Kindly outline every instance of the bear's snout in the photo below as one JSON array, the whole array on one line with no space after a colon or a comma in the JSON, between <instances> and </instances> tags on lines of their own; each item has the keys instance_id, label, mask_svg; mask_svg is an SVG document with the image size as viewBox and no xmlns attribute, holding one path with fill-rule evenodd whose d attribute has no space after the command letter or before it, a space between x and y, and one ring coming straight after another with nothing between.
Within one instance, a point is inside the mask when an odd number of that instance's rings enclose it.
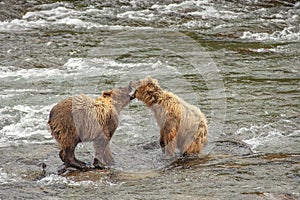
<instances>
[{"instance_id":1,"label":"bear's snout","mask_svg":"<svg viewBox=\"0 0 300 200\"><path fill-rule=\"evenodd\" d=\"M135 98L136 89L132 87L130 87L130 93L129 91L130 100L136 99Z\"/></svg>"},{"instance_id":2,"label":"bear's snout","mask_svg":"<svg viewBox=\"0 0 300 200\"><path fill-rule=\"evenodd\" d=\"M130 81L129 86L128 84L128 88L129 92L128 93L130 97L130 100L132 100L136 98L135 93L136 95L136 88L133 82L134 81Z\"/></svg>"}]
</instances>

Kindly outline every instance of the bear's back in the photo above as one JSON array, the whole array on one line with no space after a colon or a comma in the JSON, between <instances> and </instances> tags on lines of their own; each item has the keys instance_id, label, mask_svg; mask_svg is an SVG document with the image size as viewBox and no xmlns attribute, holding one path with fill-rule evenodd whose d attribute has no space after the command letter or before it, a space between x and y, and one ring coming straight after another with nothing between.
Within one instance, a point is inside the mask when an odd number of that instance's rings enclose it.
<instances>
[{"instance_id":1,"label":"bear's back","mask_svg":"<svg viewBox=\"0 0 300 200\"><path fill-rule=\"evenodd\" d=\"M112 112L112 107L110 102L108 99L99 97L95 100L85 95L81 95L73 97L73 108L72 112L74 121L76 127L77 133L80 137L82 141L91 141L95 139L103 136L103 130L107 125L111 119Z\"/></svg>"}]
</instances>

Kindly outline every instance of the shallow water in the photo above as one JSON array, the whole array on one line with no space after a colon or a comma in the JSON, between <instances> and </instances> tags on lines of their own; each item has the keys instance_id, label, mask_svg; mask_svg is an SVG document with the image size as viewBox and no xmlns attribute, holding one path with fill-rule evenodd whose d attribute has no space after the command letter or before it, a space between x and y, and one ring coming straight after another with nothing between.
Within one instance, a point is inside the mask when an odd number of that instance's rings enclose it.
<instances>
[{"instance_id":1,"label":"shallow water","mask_svg":"<svg viewBox=\"0 0 300 200\"><path fill-rule=\"evenodd\" d=\"M19 7L20 13L1 12L0 33L1 46L0 83L0 158L0 199L30 198L43 199L55 198L59 199L70 198L78 199L95 197L103 199L237 199L297 199L300 195L300 113L300 4L293 1L97 1L32 1ZM142 103L135 100L122 111L120 125L111 142L116 164L111 170L82 172L71 170L62 176L56 174L61 162L58 156L58 147L46 127L49 111L56 102L68 96L84 93L92 97L100 95L103 90L124 85L148 75L155 77L163 88L172 91L188 102L199 107L207 117L209 125L210 142L199 159L179 160L164 160L156 143L159 131L152 113ZM91 164L94 152L90 144L80 144L77 149L78 157ZM4 1L2 10L12 2Z\"/></svg>"}]
</instances>

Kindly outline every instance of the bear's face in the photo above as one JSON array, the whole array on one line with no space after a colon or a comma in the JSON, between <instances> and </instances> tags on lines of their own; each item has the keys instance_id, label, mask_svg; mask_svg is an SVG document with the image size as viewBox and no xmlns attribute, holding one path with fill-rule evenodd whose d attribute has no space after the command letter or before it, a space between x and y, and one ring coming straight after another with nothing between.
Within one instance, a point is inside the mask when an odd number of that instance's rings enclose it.
<instances>
[{"instance_id":1,"label":"bear's face","mask_svg":"<svg viewBox=\"0 0 300 200\"><path fill-rule=\"evenodd\" d=\"M128 105L131 100L135 98L135 90L132 86L128 85L129 86L116 88L115 89L108 91L106 91L102 92L102 97L107 98L113 99L112 100L113 104L119 109L121 109L127 105Z\"/></svg>"},{"instance_id":2,"label":"bear's face","mask_svg":"<svg viewBox=\"0 0 300 200\"><path fill-rule=\"evenodd\" d=\"M136 89L135 93L135 97L140 100L144 102L149 106L150 106L154 103L156 103L161 91L162 91L156 79L152 79L149 75L145 78L135 82L131 82L130 85L131 86Z\"/></svg>"}]
</instances>

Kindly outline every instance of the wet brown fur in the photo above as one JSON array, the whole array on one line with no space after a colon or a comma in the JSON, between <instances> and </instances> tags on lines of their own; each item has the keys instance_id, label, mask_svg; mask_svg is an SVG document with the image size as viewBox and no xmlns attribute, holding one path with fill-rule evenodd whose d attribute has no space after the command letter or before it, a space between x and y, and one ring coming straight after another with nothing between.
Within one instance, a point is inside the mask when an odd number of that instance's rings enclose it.
<instances>
[{"instance_id":1,"label":"wet brown fur","mask_svg":"<svg viewBox=\"0 0 300 200\"><path fill-rule=\"evenodd\" d=\"M135 97L145 103L154 113L157 122L160 128L160 145L167 156L173 156L176 148L179 149L181 154L185 156L189 155L198 154L208 142L208 136L207 138L208 131L206 118L198 108L189 104L172 93L162 90L157 81L149 76L135 83L131 83L136 89Z\"/></svg>"},{"instance_id":2,"label":"wet brown fur","mask_svg":"<svg viewBox=\"0 0 300 200\"><path fill-rule=\"evenodd\" d=\"M51 134L59 144L60 148L59 156L64 163L66 167L70 166L81 169L86 169L86 164L75 157L75 149L78 143L83 142L93 142L95 153L94 166L101 168L105 165L110 165L114 163L109 146L109 142L119 124L119 116L121 109L127 105L130 102L131 98L129 94L129 86L125 88L117 89L107 92L103 92L101 96L96 99L93 99L83 94L76 96L67 98L62 100L54 106L50 112L48 123L51 130Z\"/></svg>"}]
</instances>

